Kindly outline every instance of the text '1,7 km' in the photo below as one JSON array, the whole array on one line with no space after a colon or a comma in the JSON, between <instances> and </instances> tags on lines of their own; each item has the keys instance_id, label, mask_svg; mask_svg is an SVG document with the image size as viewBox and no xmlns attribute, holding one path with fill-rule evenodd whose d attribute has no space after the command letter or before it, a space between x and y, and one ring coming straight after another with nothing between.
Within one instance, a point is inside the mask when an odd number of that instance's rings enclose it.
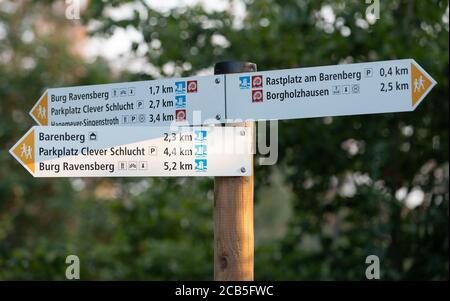
<instances>
[{"instance_id":1,"label":"text '1,7 km'","mask_svg":"<svg viewBox=\"0 0 450 301\"><path fill-rule=\"evenodd\" d=\"M129 126L167 126L175 124L181 125L185 124L196 125L220 123L225 114L224 76L220 75L213 76L182 78L98 85L48 89L32 109L30 114L40 126L114 126L118 125Z\"/></svg>"}]
</instances>

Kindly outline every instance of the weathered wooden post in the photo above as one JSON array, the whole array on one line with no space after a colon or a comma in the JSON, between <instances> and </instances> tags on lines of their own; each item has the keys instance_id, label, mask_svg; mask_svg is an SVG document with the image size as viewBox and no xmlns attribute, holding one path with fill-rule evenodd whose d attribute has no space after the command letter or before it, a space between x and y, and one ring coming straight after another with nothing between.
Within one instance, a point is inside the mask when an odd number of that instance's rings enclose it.
<instances>
[{"instance_id":1,"label":"weathered wooden post","mask_svg":"<svg viewBox=\"0 0 450 301\"><path fill-rule=\"evenodd\" d=\"M254 279L254 219L253 214L254 184L253 169L250 177L215 177L214 188L214 279L221 281L250 281ZM257 68L256 64L247 62L231 61L216 63L214 73L217 74L223 74L249 72L255 72ZM252 128L251 134L253 135L254 122L248 122L244 123L235 123L230 126L248 126Z\"/></svg>"}]
</instances>

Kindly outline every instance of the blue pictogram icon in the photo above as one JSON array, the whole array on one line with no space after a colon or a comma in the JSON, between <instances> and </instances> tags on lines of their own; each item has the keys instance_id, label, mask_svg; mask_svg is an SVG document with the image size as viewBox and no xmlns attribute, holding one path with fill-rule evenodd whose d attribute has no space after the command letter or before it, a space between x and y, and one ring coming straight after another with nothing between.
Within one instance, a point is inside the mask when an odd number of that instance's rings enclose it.
<instances>
[{"instance_id":1,"label":"blue pictogram icon","mask_svg":"<svg viewBox=\"0 0 450 301\"><path fill-rule=\"evenodd\" d=\"M195 159L195 171L200 172L206 172L207 170L207 159Z\"/></svg>"},{"instance_id":2,"label":"blue pictogram icon","mask_svg":"<svg viewBox=\"0 0 450 301\"><path fill-rule=\"evenodd\" d=\"M184 81L178 81L180 82L175 82L175 87L176 85L175 92L177 94L186 94L186 82Z\"/></svg>"},{"instance_id":3,"label":"blue pictogram icon","mask_svg":"<svg viewBox=\"0 0 450 301\"><path fill-rule=\"evenodd\" d=\"M207 131L205 130L197 130L196 129L195 134L194 140L197 142L205 142L207 137Z\"/></svg>"},{"instance_id":4,"label":"blue pictogram icon","mask_svg":"<svg viewBox=\"0 0 450 301\"><path fill-rule=\"evenodd\" d=\"M195 156L202 157L208 156L207 155L207 145L203 144L197 144L199 145L195 145Z\"/></svg>"},{"instance_id":5,"label":"blue pictogram icon","mask_svg":"<svg viewBox=\"0 0 450 301\"><path fill-rule=\"evenodd\" d=\"M239 78L239 85L240 89L250 89L251 85L250 76L242 76L240 77Z\"/></svg>"},{"instance_id":6,"label":"blue pictogram icon","mask_svg":"<svg viewBox=\"0 0 450 301\"><path fill-rule=\"evenodd\" d=\"M178 95L176 96L175 97L176 103L176 107L177 109L181 109L186 108L186 96L184 95Z\"/></svg>"}]
</instances>

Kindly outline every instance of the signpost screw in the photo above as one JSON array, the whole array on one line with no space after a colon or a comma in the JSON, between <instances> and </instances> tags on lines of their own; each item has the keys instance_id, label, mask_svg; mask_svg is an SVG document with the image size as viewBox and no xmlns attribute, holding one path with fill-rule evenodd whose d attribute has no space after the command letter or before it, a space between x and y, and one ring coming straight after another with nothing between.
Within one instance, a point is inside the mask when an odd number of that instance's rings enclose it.
<instances>
[{"instance_id":1,"label":"signpost screw","mask_svg":"<svg viewBox=\"0 0 450 301\"><path fill-rule=\"evenodd\" d=\"M246 171L245 167L242 167L241 170L242 173L245 173Z\"/></svg>"},{"instance_id":2,"label":"signpost screw","mask_svg":"<svg viewBox=\"0 0 450 301\"><path fill-rule=\"evenodd\" d=\"M240 134L241 136L245 136L246 134L245 130L241 130Z\"/></svg>"},{"instance_id":3,"label":"signpost screw","mask_svg":"<svg viewBox=\"0 0 450 301\"><path fill-rule=\"evenodd\" d=\"M217 114L216 117L217 120L221 120L221 115L219 114Z\"/></svg>"},{"instance_id":4,"label":"signpost screw","mask_svg":"<svg viewBox=\"0 0 450 301\"><path fill-rule=\"evenodd\" d=\"M218 78L216 78L215 81L216 84L219 84L220 83L220 79Z\"/></svg>"}]
</instances>

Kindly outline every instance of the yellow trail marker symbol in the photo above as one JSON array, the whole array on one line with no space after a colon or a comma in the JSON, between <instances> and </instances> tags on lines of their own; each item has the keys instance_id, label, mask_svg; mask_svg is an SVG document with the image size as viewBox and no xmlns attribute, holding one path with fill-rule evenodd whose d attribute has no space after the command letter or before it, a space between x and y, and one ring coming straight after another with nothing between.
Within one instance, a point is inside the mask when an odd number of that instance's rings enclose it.
<instances>
[{"instance_id":1,"label":"yellow trail marker symbol","mask_svg":"<svg viewBox=\"0 0 450 301\"><path fill-rule=\"evenodd\" d=\"M10 150L10 154L18 161L34 176L35 170L35 139L34 130L33 128L27 132Z\"/></svg>"},{"instance_id":2,"label":"yellow trail marker symbol","mask_svg":"<svg viewBox=\"0 0 450 301\"><path fill-rule=\"evenodd\" d=\"M419 69L415 63L411 63L411 85L412 105L413 107L423 98L432 87L435 83L427 74Z\"/></svg>"},{"instance_id":3,"label":"yellow trail marker symbol","mask_svg":"<svg viewBox=\"0 0 450 301\"><path fill-rule=\"evenodd\" d=\"M31 110L31 115L39 125L43 125L44 126L48 125L48 93L46 92L35 105Z\"/></svg>"}]
</instances>

